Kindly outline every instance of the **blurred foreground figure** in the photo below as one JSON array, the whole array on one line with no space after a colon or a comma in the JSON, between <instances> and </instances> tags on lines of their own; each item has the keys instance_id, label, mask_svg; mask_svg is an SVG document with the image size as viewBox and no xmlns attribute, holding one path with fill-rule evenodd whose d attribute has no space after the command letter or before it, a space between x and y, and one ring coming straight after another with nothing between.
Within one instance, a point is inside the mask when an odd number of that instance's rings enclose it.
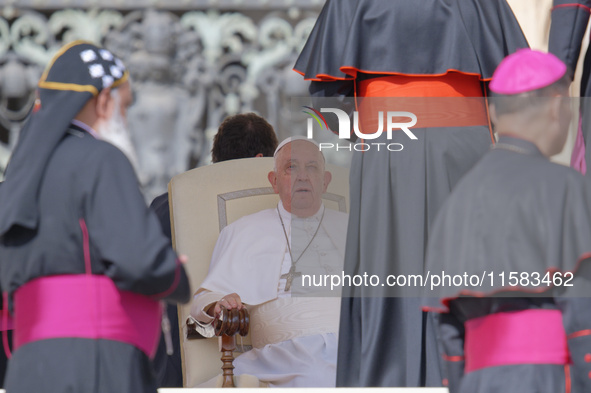
<instances>
[{"instance_id":1,"label":"blurred foreground figure","mask_svg":"<svg viewBox=\"0 0 591 393\"><path fill-rule=\"evenodd\" d=\"M441 312L439 336L443 343L451 393L523 392L591 392L591 302L589 285L591 248L591 187L581 174L572 169L550 162L549 157L561 151L567 138L571 112L568 90L571 81L565 64L552 54L522 49L505 59L494 73L490 88L494 93L491 115L499 141L459 183L441 209L432 229L427 256L427 267L432 274L471 277L469 282L449 281L430 290L429 309Z\"/></svg>"},{"instance_id":2,"label":"blurred foreground figure","mask_svg":"<svg viewBox=\"0 0 591 393\"><path fill-rule=\"evenodd\" d=\"M349 275L377 275L383 284L389 276L425 275L424 257L430 226L439 208L457 182L487 150L493 139L489 124L485 100L487 85L494 70L505 56L528 45L512 12L505 0L328 0L295 66L296 70L312 81L310 90L317 108L333 107L351 111L356 108L359 114L359 142L382 144L381 150L375 145L367 151L354 153L351 171L351 207L344 272ZM417 288L377 287L360 286L344 291L342 304L337 381L337 386L441 386L443 377L440 370L434 316L421 311L420 293L412 293ZM410 111L417 119L410 130L415 139L396 128L391 132L382 132L389 121L382 118L390 111ZM326 122L336 131L334 114L325 114ZM386 150L386 145L395 146L393 151ZM356 98L354 104L347 96Z\"/></svg>"},{"instance_id":3,"label":"blurred foreground figure","mask_svg":"<svg viewBox=\"0 0 591 393\"><path fill-rule=\"evenodd\" d=\"M0 192L0 281L5 303L14 316L14 352L8 367L5 388L11 392L106 392L156 392L156 386L149 356L153 355L160 336L160 299L187 301L191 293L184 269L162 233L156 216L146 207L131 165L123 153L99 137L114 115L125 116L132 99L128 75L123 64L108 51L86 42L77 41L63 47L53 59L39 81L39 102L23 130L8 167Z\"/></svg>"},{"instance_id":4,"label":"blurred foreground figure","mask_svg":"<svg viewBox=\"0 0 591 393\"><path fill-rule=\"evenodd\" d=\"M553 6L551 16L551 25L549 39L549 51L565 62L572 77L575 73L588 24L591 11L591 0L553 0ZM580 117L575 141L571 157L571 166L586 175L588 163L591 162L591 148L588 148L591 136L591 102L587 97L591 96L591 50L587 49L585 54L580 84Z\"/></svg>"}]
</instances>

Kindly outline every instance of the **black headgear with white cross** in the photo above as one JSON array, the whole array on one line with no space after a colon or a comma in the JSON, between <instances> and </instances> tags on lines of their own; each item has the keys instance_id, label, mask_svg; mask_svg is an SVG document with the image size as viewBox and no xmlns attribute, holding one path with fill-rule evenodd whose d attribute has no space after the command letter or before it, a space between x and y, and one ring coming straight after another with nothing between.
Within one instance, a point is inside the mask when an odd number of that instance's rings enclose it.
<instances>
[{"instance_id":1,"label":"black headgear with white cross","mask_svg":"<svg viewBox=\"0 0 591 393\"><path fill-rule=\"evenodd\" d=\"M128 75L122 62L109 51L86 42L78 41L61 50L50 64L39 81L40 89L57 90L88 91L95 95L105 88L116 86L126 80Z\"/></svg>"},{"instance_id":2,"label":"black headgear with white cross","mask_svg":"<svg viewBox=\"0 0 591 393\"><path fill-rule=\"evenodd\" d=\"M61 48L45 70L38 84L38 95L40 102L22 129L5 174L5 180L0 192L0 236L6 234L11 228L18 227L34 230L37 226L39 218L37 194L47 162L67 131L72 120L89 100L97 95L105 88L115 88L126 81L129 75L122 62L109 51L88 42L76 41Z\"/></svg>"}]
</instances>

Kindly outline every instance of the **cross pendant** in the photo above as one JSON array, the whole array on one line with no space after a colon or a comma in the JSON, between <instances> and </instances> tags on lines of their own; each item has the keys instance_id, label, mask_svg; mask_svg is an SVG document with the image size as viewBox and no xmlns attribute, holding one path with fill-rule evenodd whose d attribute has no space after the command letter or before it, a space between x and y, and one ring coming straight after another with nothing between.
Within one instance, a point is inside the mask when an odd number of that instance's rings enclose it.
<instances>
[{"instance_id":1,"label":"cross pendant","mask_svg":"<svg viewBox=\"0 0 591 393\"><path fill-rule=\"evenodd\" d=\"M302 273L300 272L296 272L295 270L295 266L292 266L289 271L289 272L280 276L280 278L284 278L286 279L285 292L291 291L290 290L293 279L297 277L301 277Z\"/></svg>"}]
</instances>

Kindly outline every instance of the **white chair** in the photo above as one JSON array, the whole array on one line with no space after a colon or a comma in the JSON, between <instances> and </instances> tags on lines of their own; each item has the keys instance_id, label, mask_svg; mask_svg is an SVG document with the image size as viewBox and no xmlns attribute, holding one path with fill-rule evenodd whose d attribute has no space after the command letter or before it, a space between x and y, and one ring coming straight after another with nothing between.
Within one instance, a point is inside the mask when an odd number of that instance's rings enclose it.
<instances>
[{"instance_id":1,"label":"white chair","mask_svg":"<svg viewBox=\"0 0 591 393\"><path fill-rule=\"evenodd\" d=\"M189 275L193 291L197 289L207 275L211 257L219 232L228 224L245 215L276 206L279 200L267 179L267 173L273 169L273 158L250 158L227 161L194 169L174 177L169 184L170 207L173 244L178 254L188 255L189 261L186 267ZM190 312L191 304L179 306L179 321L184 387L192 387L209 380L221 373L220 349L217 338L203 339L186 339L186 319ZM349 187L348 169L327 164L327 170L332 172L333 177L323 201L327 208L348 212ZM248 336L244 343L248 344Z\"/></svg>"}]
</instances>

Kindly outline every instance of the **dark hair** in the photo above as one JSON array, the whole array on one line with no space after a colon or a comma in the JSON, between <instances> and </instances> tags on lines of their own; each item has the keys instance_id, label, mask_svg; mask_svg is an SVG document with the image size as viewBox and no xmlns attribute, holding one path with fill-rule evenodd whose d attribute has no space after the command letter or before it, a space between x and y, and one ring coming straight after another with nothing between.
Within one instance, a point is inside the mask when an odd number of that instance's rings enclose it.
<instances>
[{"instance_id":1,"label":"dark hair","mask_svg":"<svg viewBox=\"0 0 591 393\"><path fill-rule=\"evenodd\" d=\"M231 116L226 118L219 127L218 131L214 138L212 150L211 149L213 163L234 159L254 157L261 152L266 157L272 157L278 144L277 137L273 128L265 119L253 113L247 113Z\"/></svg>"},{"instance_id":2,"label":"dark hair","mask_svg":"<svg viewBox=\"0 0 591 393\"><path fill-rule=\"evenodd\" d=\"M495 106L497 116L518 112L534 106L539 105L540 101L543 97L550 97L558 93L560 93L568 89L572 81L568 71L562 78L550 85L543 88L522 94L510 95L503 95L492 93L491 98L491 104Z\"/></svg>"}]
</instances>

